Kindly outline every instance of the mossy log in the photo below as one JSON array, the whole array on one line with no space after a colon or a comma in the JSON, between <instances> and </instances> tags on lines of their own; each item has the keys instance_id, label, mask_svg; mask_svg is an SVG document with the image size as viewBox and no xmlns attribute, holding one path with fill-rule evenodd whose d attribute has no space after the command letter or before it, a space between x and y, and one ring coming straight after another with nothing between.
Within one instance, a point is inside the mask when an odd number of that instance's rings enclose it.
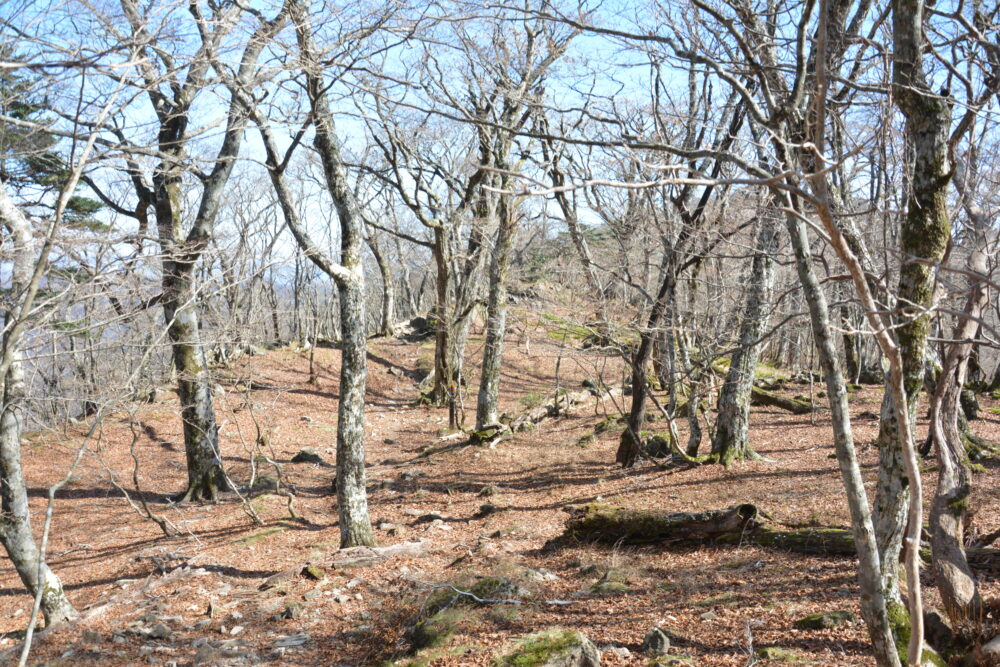
<instances>
[{"instance_id":1,"label":"mossy log","mask_svg":"<svg viewBox=\"0 0 1000 667\"><path fill-rule=\"evenodd\" d=\"M774 392L769 391L753 385L751 392L751 404L758 406L767 406L780 408L799 415L806 414L810 414L814 409L814 404L810 401L787 397L782 396Z\"/></svg>"},{"instance_id":2,"label":"mossy log","mask_svg":"<svg viewBox=\"0 0 1000 667\"><path fill-rule=\"evenodd\" d=\"M709 543L722 545L753 544L795 553L831 556L856 556L854 539L850 530L841 528L783 528L753 504L745 503L726 508L699 512L670 512L626 508L598 503L570 508L570 516L565 525L564 538L615 544L649 544L656 543L684 545ZM965 551L970 564L977 571L1000 572L1000 548L970 548ZM921 557L927 564L931 558L930 549L921 549Z\"/></svg>"},{"instance_id":3,"label":"mossy log","mask_svg":"<svg viewBox=\"0 0 1000 667\"><path fill-rule=\"evenodd\" d=\"M811 401L782 396L777 393L763 388L756 383L751 386L751 405L775 407L786 410L798 415L811 414L816 406ZM716 363L711 368L718 375L725 376L727 370L723 365Z\"/></svg>"},{"instance_id":4,"label":"mossy log","mask_svg":"<svg viewBox=\"0 0 1000 667\"><path fill-rule=\"evenodd\" d=\"M566 535L579 539L613 543L641 544L669 541L711 541L758 526L760 522L759 512L753 504L738 505L726 509L687 513L673 513L650 510L629 509L603 504L594 503L571 510L571 518L566 523Z\"/></svg>"}]
</instances>

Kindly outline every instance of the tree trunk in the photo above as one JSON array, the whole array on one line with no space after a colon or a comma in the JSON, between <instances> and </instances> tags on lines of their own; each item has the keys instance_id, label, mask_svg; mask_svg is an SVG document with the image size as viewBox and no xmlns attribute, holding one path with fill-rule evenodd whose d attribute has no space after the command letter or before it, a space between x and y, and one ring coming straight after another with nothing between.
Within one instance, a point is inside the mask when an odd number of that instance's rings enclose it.
<instances>
[{"instance_id":1,"label":"tree trunk","mask_svg":"<svg viewBox=\"0 0 1000 667\"><path fill-rule=\"evenodd\" d=\"M858 333L850 330L854 328L850 316L850 309L847 304L843 304L840 308L841 325L844 330L842 337L844 352L845 367L848 381L852 383L859 383L861 374L861 363L859 351L860 337Z\"/></svg>"},{"instance_id":2,"label":"tree trunk","mask_svg":"<svg viewBox=\"0 0 1000 667\"><path fill-rule=\"evenodd\" d=\"M178 391L181 407L188 480L187 488L181 499L186 502L215 500L219 491L227 488L219 448L217 428L211 390L211 378L199 331L195 292L190 277L176 268L165 267L163 307L172 349L172 356L177 375Z\"/></svg>"},{"instance_id":3,"label":"tree trunk","mask_svg":"<svg viewBox=\"0 0 1000 667\"><path fill-rule=\"evenodd\" d=\"M391 268L378 240L373 233L369 233L367 241L378 266L383 288L381 314L378 334L385 337L391 337L395 335L396 311L396 285Z\"/></svg>"},{"instance_id":4,"label":"tree trunk","mask_svg":"<svg viewBox=\"0 0 1000 667\"><path fill-rule=\"evenodd\" d=\"M273 140L265 136L272 178L288 222L299 244L312 261L336 281L339 297L342 359L337 435L337 490L341 548L375 545L367 503L364 438L365 434L364 413L367 372L367 334L365 322L365 288L363 267L364 221L354 190L348 180L341 146L327 96L327 85L318 66L318 56L306 8L296 1L292 9L292 17L303 61L308 94L315 130L313 142L321 162L328 193L337 213L340 229L340 265L335 264L314 243L298 219L291 198L276 167L280 163Z\"/></svg>"},{"instance_id":5,"label":"tree trunk","mask_svg":"<svg viewBox=\"0 0 1000 667\"><path fill-rule=\"evenodd\" d=\"M499 418L498 402L500 383L500 374L508 305L507 283L511 249L516 225L516 212L508 209L507 195L502 195L498 213L499 221L491 262L489 291L487 307L486 336L479 389L477 398L476 431L483 430L487 425L497 423Z\"/></svg>"},{"instance_id":6,"label":"tree trunk","mask_svg":"<svg viewBox=\"0 0 1000 667\"><path fill-rule=\"evenodd\" d=\"M361 267L356 266L353 279L337 281L339 295L342 337L341 346L342 354L337 439L337 494L342 548L375 545L374 536L369 518L367 500L364 443L364 410L367 373L367 360L364 299L364 285Z\"/></svg>"},{"instance_id":7,"label":"tree trunk","mask_svg":"<svg viewBox=\"0 0 1000 667\"><path fill-rule=\"evenodd\" d=\"M985 213L970 198L966 170L959 169L955 181L972 227L972 247L967 262L970 290L963 313L959 317L945 356L931 403L930 427L939 469L937 487L929 515L935 577L945 610L953 623L960 624L981 619L982 603L977 583L967 560L964 547L964 535L971 489L971 474L962 425L968 428L962 412L961 398L973 350L973 341L979 328L980 319L989 303L987 250L990 225ZM974 170L976 157L973 148L968 162Z\"/></svg>"},{"instance_id":8,"label":"tree trunk","mask_svg":"<svg viewBox=\"0 0 1000 667\"><path fill-rule=\"evenodd\" d=\"M45 562L40 562L41 556L31 530L28 498L20 458L20 441L23 425L22 401L24 393L24 377L22 365L19 358L10 365L4 385L2 412L0 416L0 522L0 539L22 582L33 597L41 590L41 610L49 626L75 618L78 614L65 595L60 581Z\"/></svg>"},{"instance_id":9,"label":"tree trunk","mask_svg":"<svg viewBox=\"0 0 1000 667\"><path fill-rule=\"evenodd\" d=\"M923 0L893 0L893 31L894 39L893 84L896 102L906 118L906 137L912 152L912 165L905 217L901 226L900 244L901 262L896 311L897 339L902 361L903 380L912 424L924 378L924 363L933 307L936 265L942 260L950 235L950 220L947 207L947 192L951 176L948 154L948 142L951 125L951 110L947 100L932 92L925 78L921 60L923 48ZM903 442L906 434L900 434L891 392L887 389L883 403L879 440L879 471L875 502L875 523L882 559L884 590L899 599L899 559L906 527L909 492L905 471Z\"/></svg>"},{"instance_id":10,"label":"tree trunk","mask_svg":"<svg viewBox=\"0 0 1000 667\"><path fill-rule=\"evenodd\" d=\"M712 457L727 467L735 461L757 458L748 441L748 428L751 390L761 349L761 339L769 317L771 294L774 280L773 253L777 251L779 237L776 223L767 212L761 219L748 289L748 299L741 327L737 349L733 353L727 376L719 395L716 433L713 442Z\"/></svg>"},{"instance_id":11,"label":"tree trunk","mask_svg":"<svg viewBox=\"0 0 1000 667\"><path fill-rule=\"evenodd\" d=\"M31 305L31 282L39 255L36 248L30 223L8 197L0 182L0 224L7 228L13 241L13 265L11 270L10 291L13 301L4 304L5 314L2 341L2 358L7 365L0 388L0 532L0 539L18 574L30 594L34 597L41 591L41 610L49 626L77 617L77 613L65 595L61 582L42 559L31 529L28 496L21 463L21 439L24 421L23 408L25 385L20 342L23 330L15 322L22 309Z\"/></svg>"},{"instance_id":12,"label":"tree trunk","mask_svg":"<svg viewBox=\"0 0 1000 667\"><path fill-rule=\"evenodd\" d=\"M457 389L458 377L454 363L452 319L454 309L449 230L442 227L434 228L434 242L432 250L437 274L436 287L436 297L433 315L435 322L435 348L433 384L428 397L431 402L436 405L450 404Z\"/></svg>"},{"instance_id":13,"label":"tree trunk","mask_svg":"<svg viewBox=\"0 0 1000 667\"><path fill-rule=\"evenodd\" d=\"M648 390L647 370L658 330L664 315L667 301L676 288L677 268L675 262L667 261L663 271L662 283L649 315L645 329L641 330L639 344L631 360L631 382L632 398L629 416L626 428L623 432L616 455L616 460L624 469L633 466L641 451L641 434L644 428L646 405Z\"/></svg>"},{"instance_id":14,"label":"tree trunk","mask_svg":"<svg viewBox=\"0 0 1000 667\"><path fill-rule=\"evenodd\" d=\"M859 561L858 576L861 593L861 611L869 631L877 663L881 665L899 665L899 660L893 637L887 602L882 586L880 557L869 505L854 444L845 382L838 363L836 348L826 297L814 272L806 225L801 218L793 215L786 215L786 223L795 254L797 270L809 311L814 341L826 382L834 437L834 447L846 493L851 519L851 529ZM845 336L845 348L848 342Z\"/></svg>"}]
</instances>

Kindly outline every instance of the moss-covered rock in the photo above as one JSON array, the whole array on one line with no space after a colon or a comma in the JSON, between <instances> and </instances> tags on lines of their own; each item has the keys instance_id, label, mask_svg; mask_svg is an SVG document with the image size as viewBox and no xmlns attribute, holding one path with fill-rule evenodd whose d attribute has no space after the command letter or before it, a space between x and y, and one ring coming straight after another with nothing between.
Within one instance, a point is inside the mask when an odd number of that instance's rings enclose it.
<instances>
[{"instance_id":1,"label":"moss-covered rock","mask_svg":"<svg viewBox=\"0 0 1000 667\"><path fill-rule=\"evenodd\" d=\"M850 611L842 610L833 610L835 611L821 612L808 615L795 621L794 626L800 630L817 630L834 628L849 624L853 625L856 621L855 616Z\"/></svg>"},{"instance_id":2,"label":"moss-covered rock","mask_svg":"<svg viewBox=\"0 0 1000 667\"><path fill-rule=\"evenodd\" d=\"M491 424L480 430L470 432L469 444L476 445L486 444L492 442L496 439L502 437L510 432L509 426L501 423Z\"/></svg>"},{"instance_id":3,"label":"moss-covered rock","mask_svg":"<svg viewBox=\"0 0 1000 667\"><path fill-rule=\"evenodd\" d=\"M609 415L599 422L594 427L594 433L597 435L616 429L621 422L621 417Z\"/></svg>"},{"instance_id":4,"label":"moss-covered rock","mask_svg":"<svg viewBox=\"0 0 1000 667\"><path fill-rule=\"evenodd\" d=\"M761 647L755 652L756 658L785 662L802 662L803 658L794 650L778 647Z\"/></svg>"},{"instance_id":5,"label":"moss-covered rock","mask_svg":"<svg viewBox=\"0 0 1000 667\"><path fill-rule=\"evenodd\" d=\"M623 583L628 581L628 574L624 570L617 568L609 568L603 572L601 579L602 581L611 582L621 582Z\"/></svg>"},{"instance_id":6,"label":"moss-covered rock","mask_svg":"<svg viewBox=\"0 0 1000 667\"><path fill-rule=\"evenodd\" d=\"M415 624L409 634L410 641L414 650L418 650L440 646L456 633L462 620L464 619L468 612L461 609L450 608L439 612Z\"/></svg>"},{"instance_id":7,"label":"moss-covered rock","mask_svg":"<svg viewBox=\"0 0 1000 667\"><path fill-rule=\"evenodd\" d=\"M696 664L690 658L680 655L665 654L654 658L650 660L646 663L646 667L683 667Z\"/></svg>"},{"instance_id":8,"label":"moss-covered rock","mask_svg":"<svg viewBox=\"0 0 1000 667\"><path fill-rule=\"evenodd\" d=\"M509 650L494 660L495 667L600 667L600 654L592 642L579 632L560 629L551 629L529 635L521 639Z\"/></svg>"},{"instance_id":9,"label":"moss-covered rock","mask_svg":"<svg viewBox=\"0 0 1000 667\"><path fill-rule=\"evenodd\" d=\"M669 433L655 433L649 434L643 433L642 444L643 453L650 458L664 458L668 456L672 453L672 440Z\"/></svg>"},{"instance_id":10,"label":"moss-covered rock","mask_svg":"<svg viewBox=\"0 0 1000 667\"><path fill-rule=\"evenodd\" d=\"M487 600L508 600L517 599L525 596L527 592L511 580L503 577L485 577L480 579L470 588L468 592L480 599Z\"/></svg>"},{"instance_id":11,"label":"moss-covered rock","mask_svg":"<svg viewBox=\"0 0 1000 667\"><path fill-rule=\"evenodd\" d=\"M599 595L613 595L625 593L631 590L629 586L622 582L601 580L592 585L590 589L591 593Z\"/></svg>"}]
</instances>

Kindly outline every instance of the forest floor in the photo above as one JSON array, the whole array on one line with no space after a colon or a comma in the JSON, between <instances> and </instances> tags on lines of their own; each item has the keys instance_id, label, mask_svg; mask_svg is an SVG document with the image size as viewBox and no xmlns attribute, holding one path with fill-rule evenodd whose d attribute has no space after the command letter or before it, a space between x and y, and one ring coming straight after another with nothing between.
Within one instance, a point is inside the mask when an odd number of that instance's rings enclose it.
<instances>
[{"instance_id":1,"label":"forest floor","mask_svg":"<svg viewBox=\"0 0 1000 667\"><path fill-rule=\"evenodd\" d=\"M427 540L426 554L393 557L369 566L334 568L340 531L332 491L339 363L336 349L317 349L318 385L308 384L308 354L290 346L216 369L224 392L217 398L224 456L233 480L248 480L257 428L270 435L269 456L279 464L301 520L290 519L285 496L266 493L249 499L264 525L255 525L236 497L214 504L175 505L169 499L185 486L184 456L175 394L165 391L155 403L114 411L86 441L87 423L30 435L23 450L36 533L42 528L48 486L65 476L79 446L87 449L71 481L56 495L48 559L87 620L48 635L35 647L31 660L51 665L200 664L365 665L392 660L439 665L488 665L510 640L552 626L582 630L601 650L604 665L645 665L650 659L639 650L647 630L658 625L685 639L670 650L687 664L743 666L762 648L779 647L784 661L829 665L873 665L863 625L799 632L792 623L809 613L845 609L859 616L854 562L850 559L796 555L753 546L639 547L577 543L542 549L563 531L567 506L596 501L669 511L691 511L751 502L785 523L816 526L846 526L847 510L825 409L810 418L770 408L752 409L751 442L763 460L735 465L664 469L646 461L627 471L614 465L619 429L591 437L598 422L622 409L609 401L578 408L491 448L470 446L447 432L446 410L415 405L418 389L413 376L432 361L433 341L372 340L370 349L367 447L370 509L380 546ZM507 341L502 406L513 415L554 394L557 362L562 386L576 391L587 378L621 381L620 361L554 340L551 321L521 312L522 327ZM406 633L435 585L467 585L484 576L507 576L523 587L521 604L491 605L454 617L453 636L413 657ZM5 559L0 562L0 650L13 648L26 625L31 602ZM874 447L881 388L869 387L850 397L860 457L871 488L877 457ZM987 533L1000 523L1000 475L996 461L986 461L986 471L975 475L974 526ZM109 481L109 474L184 532L171 539L135 512ZM474 333L469 344L468 422L474 421L476 366L483 340ZM985 437L1000 438L1000 421L987 399L974 429ZM601 596L591 588L609 567L625 585L625 591ZM291 463L303 447L314 447L324 463ZM929 569L922 584L931 605L936 599ZM987 598L1000 595L995 579L982 582ZM307 562L319 566L318 580L300 573ZM924 488L934 489L933 465L927 461ZM133 431L140 493L133 487ZM274 474L271 465L261 460L259 474ZM810 393L806 384L791 393Z\"/></svg>"}]
</instances>

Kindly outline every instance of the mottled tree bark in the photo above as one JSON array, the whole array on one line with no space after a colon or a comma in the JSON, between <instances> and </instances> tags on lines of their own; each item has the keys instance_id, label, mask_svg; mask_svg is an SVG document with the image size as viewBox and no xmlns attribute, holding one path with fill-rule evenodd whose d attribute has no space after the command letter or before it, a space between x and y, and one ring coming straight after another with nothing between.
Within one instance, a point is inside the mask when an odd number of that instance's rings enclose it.
<instances>
[{"instance_id":1,"label":"mottled tree bark","mask_svg":"<svg viewBox=\"0 0 1000 667\"><path fill-rule=\"evenodd\" d=\"M8 197L0 181L0 222L8 231L13 242L13 263L11 272L10 293L12 299L5 304L1 367L6 366L0 391L0 526L0 539L20 578L33 598L41 594L41 610L49 626L77 617L77 612L65 595L61 582L42 559L31 529L29 503L21 462L21 439L24 421L22 405L25 393L25 383L20 342L24 326L14 321L31 307L32 281L39 255L29 221Z\"/></svg>"},{"instance_id":2,"label":"mottled tree bark","mask_svg":"<svg viewBox=\"0 0 1000 667\"><path fill-rule=\"evenodd\" d=\"M777 251L779 238L777 222L767 213L761 219L748 287L748 296L737 345L732 355L730 365L718 401L718 415L711 457L728 467L735 461L756 458L748 439L748 428L751 390L761 349L761 341L770 313L770 304L774 281L773 254Z\"/></svg>"},{"instance_id":3,"label":"mottled tree bark","mask_svg":"<svg viewBox=\"0 0 1000 667\"><path fill-rule=\"evenodd\" d=\"M0 421L0 539L22 582L33 597L41 593L41 610L49 626L75 618L78 614L65 595L61 582L44 561L40 562L41 555L32 533L27 492L20 459L20 440L23 427L23 415L21 403L24 395L24 377L22 365L19 358L10 367L4 382Z\"/></svg>"},{"instance_id":4,"label":"mottled tree bark","mask_svg":"<svg viewBox=\"0 0 1000 667\"><path fill-rule=\"evenodd\" d=\"M499 221L492 254L489 276L489 290L487 306L486 336L480 382L477 399L476 430L483 430L487 425L497 423L499 419L498 403L503 346L508 306L507 284L511 250L516 226L516 212L508 209L507 195L501 195L498 215Z\"/></svg>"},{"instance_id":5,"label":"mottled tree bark","mask_svg":"<svg viewBox=\"0 0 1000 667\"><path fill-rule=\"evenodd\" d=\"M337 448L337 496L340 518L341 548L364 545L372 546L375 542L368 511L366 483L364 437L365 433L364 412L367 371L367 344L365 326L364 282L360 257L355 265L344 263L352 275L336 281L339 295L342 337L342 361L340 377L340 397L338 409Z\"/></svg>"},{"instance_id":6,"label":"mottled tree bark","mask_svg":"<svg viewBox=\"0 0 1000 667\"><path fill-rule=\"evenodd\" d=\"M869 505L854 446L845 381L837 360L837 350L825 295L813 269L806 225L800 217L787 215L786 223L796 258L796 267L809 310L814 341L827 386L834 438L834 448L845 489L851 518L851 528L859 560L858 577L861 590L861 611L869 631L878 665L899 665L892 633L892 627L882 586L880 557Z\"/></svg>"},{"instance_id":7,"label":"mottled tree bark","mask_svg":"<svg viewBox=\"0 0 1000 667\"><path fill-rule=\"evenodd\" d=\"M393 277L392 269L378 240L371 231L367 238L368 245L372 252L378 266L383 288L379 330L378 334L389 338L395 335L396 311L396 283Z\"/></svg>"},{"instance_id":8,"label":"mottled tree bark","mask_svg":"<svg viewBox=\"0 0 1000 667\"><path fill-rule=\"evenodd\" d=\"M341 548L375 545L367 503L364 438L365 434L364 412L367 375L367 334L365 320L363 257L365 219L348 178L343 153L327 95L327 89L306 6L297 0L290 0L289 4L301 55L307 93L315 131L313 143L321 162L327 192L336 211L340 229L340 262L335 262L313 240L298 216L296 203L285 182L283 168L289 162L278 152L277 143L264 116L256 109L250 110L263 140L269 174L285 220L303 253L320 269L333 278L337 286L340 306L342 359L337 431L337 470L336 487Z\"/></svg>"},{"instance_id":9,"label":"mottled tree bark","mask_svg":"<svg viewBox=\"0 0 1000 667\"><path fill-rule=\"evenodd\" d=\"M975 337L980 325L980 319L989 303L989 264L987 256L990 224L984 211L970 199L971 193L965 170L959 170L955 179L971 228L971 251L966 262L970 291L949 343L931 402L930 429L938 464L938 482L929 515L933 559L932 564L943 605L950 619L955 623L974 622L981 618L983 608L977 582L966 557L964 537L972 488L968 453L962 431L961 394L966 382ZM968 164L976 159L976 151L972 148Z\"/></svg>"},{"instance_id":10,"label":"mottled tree bark","mask_svg":"<svg viewBox=\"0 0 1000 667\"><path fill-rule=\"evenodd\" d=\"M219 491L228 488L222 465L212 393L212 381L199 331L197 308L198 299L189 272L165 266L163 306L169 335L180 400L188 478L188 486L182 497L183 501L215 500ZM165 265L174 264L165 260Z\"/></svg>"},{"instance_id":11,"label":"mottled tree bark","mask_svg":"<svg viewBox=\"0 0 1000 667\"><path fill-rule=\"evenodd\" d=\"M169 335L182 410L184 442L188 468L188 483L183 500L213 500L224 482L211 389L211 380L199 331L197 311L201 298L196 285L196 267L211 239L224 192L241 147L248 116L248 100L234 92L228 104L223 141L213 159L209 173L200 175L203 189L189 230L185 231L182 188L183 176L188 164L189 119L198 94L210 85L213 67L218 73L225 69L217 62L218 48L245 10L236 4L214 5L210 17L195 12L200 42L194 56L182 66L171 55L152 46L145 15L137 0L120 0L124 15L141 42L143 91L156 115L157 162L148 185L139 165L129 158L127 171L139 200L135 215L144 219L150 206L154 210L158 239L163 253L162 302ZM283 6L272 21L262 21L247 40L233 78L238 85L247 85L257 75L257 61L262 50L287 21L287 6Z\"/></svg>"},{"instance_id":12,"label":"mottled tree bark","mask_svg":"<svg viewBox=\"0 0 1000 667\"><path fill-rule=\"evenodd\" d=\"M943 258L950 236L951 227L947 207L947 191L951 177L948 144L951 121L951 110L948 100L930 90L922 65L924 0L893 0L893 87L896 103L906 119L905 132L912 154L912 165L906 209L900 236L901 263L895 316L897 341L902 359L902 373L911 425L924 379L924 366L935 288L935 265ZM909 492L904 457L904 442L914 434L900 434L891 391L887 390L883 402L879 439L879 471L874 507L876 532L882 557L883 585L889 595L899 600L899 559L906 527Z\"/></svg>"}]
</instances>

